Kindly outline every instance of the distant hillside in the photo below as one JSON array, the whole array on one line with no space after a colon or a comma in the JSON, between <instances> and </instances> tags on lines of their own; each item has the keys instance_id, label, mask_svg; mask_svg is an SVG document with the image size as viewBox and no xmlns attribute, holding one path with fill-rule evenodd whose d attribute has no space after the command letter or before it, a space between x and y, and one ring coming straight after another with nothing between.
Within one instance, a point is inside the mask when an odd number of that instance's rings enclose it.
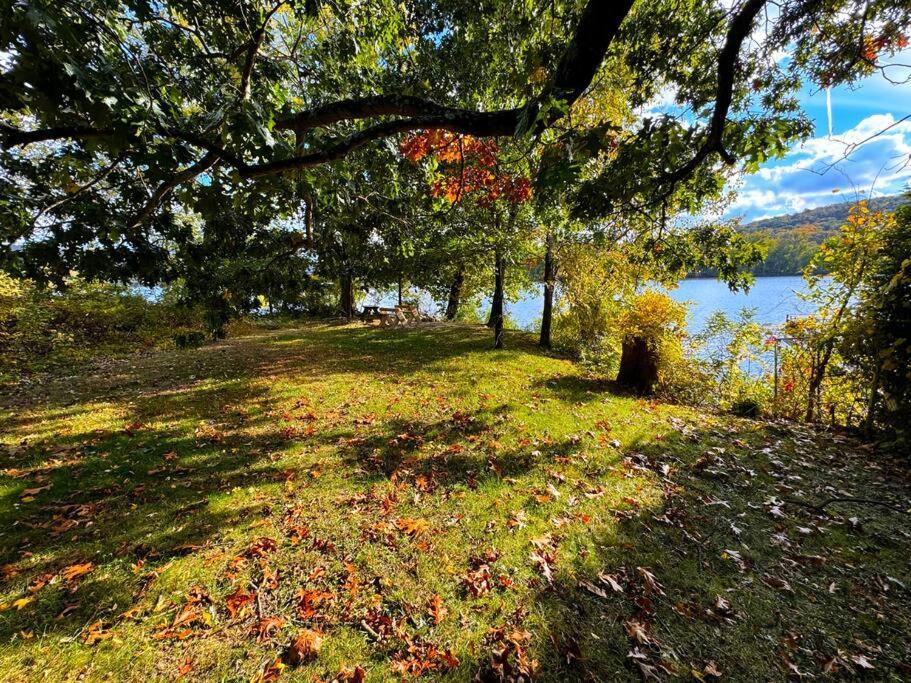
<instances>
[{"instance_id":1,"label":"distant hillside","mask_svg":"<svg viewBox=\"0 0 911 683\"><path fill-rule=\"evenodd\" d=\"M764 244L767 249L766 259L751 270L755 276L800 275L822 242L837 232L847 219L850 209L856 202L844 201L835 204L786 215L755 221L740 227L739 231L747 235L751 239ZM909 201L907 195L892 195L867 201L871 210L893 211ZM713 277L717 274L712 269L691 273L689 277Z\"/></svg>"},{"instance_id":2,"label":"distant hillside","mask_svg":"<svg viewBox=\"0 0 911 683\"><path fill-rule=\"evenodd\" d=\"M748 233L760 232L775 237L801 227L810 226L817 228L815 232L807 231L808 239L818 244L840 228L846 220L850 209L856 202L844 201L830 205L807 210L801 212L755 221L741 227L741 232ZM873 210L893 211L909 201L906 195L892 195L869 200L868 205Z\"/></svg>"}]
</instances>

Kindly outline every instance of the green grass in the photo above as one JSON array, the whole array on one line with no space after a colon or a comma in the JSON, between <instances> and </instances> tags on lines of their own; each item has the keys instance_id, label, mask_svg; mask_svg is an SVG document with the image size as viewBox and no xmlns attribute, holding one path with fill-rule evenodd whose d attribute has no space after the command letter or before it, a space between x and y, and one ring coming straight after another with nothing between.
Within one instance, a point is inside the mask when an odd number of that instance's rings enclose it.
<instances>
[{"instance_id":1,"label":"green grass","mask_svg":"<svg viewBox=\"0 0 911 683\"><path fill-rule=\"evenodd\" d=\"M460 325L388 331L349 326L309 325L236 338L197 350L129 357L11 387L2 398L0 495L0 680L174 679L249 680L276 672L283 680L330 680L346 667L363 667L368 680L397 680L401 669L425 667L428 678L463 681L532 669L541 680L636 680L644 676L710 679L713 666L731 680L783 680L792 671L898 680L911 674L911 629L907 468L844 438L623 397L570 362L537 352L529 337L514 335L507 350L490 351L488 330ZM268 669L305 628L321 632L324 641L315 660L277 672ZM874 497L900 509L839 501L820 511L796 504L839 496ZM239 590L258 597L232 618L226 600ZM281 620L279 629L259 638L256 623L274 616ZM89 563L90 571L67 581L66 568ZM413 537L402 531L410 519L425 529ZM302 594L318 601L302 610ZM440 598L439 624L430 606Z\"/></svg>"}]
</instances>

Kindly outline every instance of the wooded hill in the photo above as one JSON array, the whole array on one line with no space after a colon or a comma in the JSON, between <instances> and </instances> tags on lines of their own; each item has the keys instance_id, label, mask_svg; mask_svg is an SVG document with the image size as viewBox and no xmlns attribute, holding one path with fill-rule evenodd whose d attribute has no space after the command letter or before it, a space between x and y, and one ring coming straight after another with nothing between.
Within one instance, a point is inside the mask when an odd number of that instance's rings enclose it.
<instances>
[{"instance_id":1,"label":"wooded hill","mask_svg":"<svg viewBox=\"0 0 911 683\"><path fill-rule=\"evenodd\" d=\"M846 200L840 202L799 212L751 222L741 227L741 232L750 234L761 233L774 237L779 237L798 228L812 226L816 231L804 231L808 238L813 242L819 244L840 228L846 220L850 209L856 202ZM871 210L881 210L891 212L909 201L905 195L898 194L871 199L867 202Z\"/></svg>"},{"instance_id":2,"label":"wooded hill","mask_svg":"<svg viewBox=\"0 0 911 683\"><path fill-rule=\"evenodd\" d=\"M766 245L767 249L766 258L752 269L753 274L759 276L800 275L821 243L836 233L847 220L850 209L856 202L846 200L829 205L799 212L751 222L738 228L740 232ZM881 210L891 212L909 201L905 195L891 195L868 200L871 211ZM707 269L691 273L689 277L716 277L716 271Z\"/></svg>"}]
</instances>

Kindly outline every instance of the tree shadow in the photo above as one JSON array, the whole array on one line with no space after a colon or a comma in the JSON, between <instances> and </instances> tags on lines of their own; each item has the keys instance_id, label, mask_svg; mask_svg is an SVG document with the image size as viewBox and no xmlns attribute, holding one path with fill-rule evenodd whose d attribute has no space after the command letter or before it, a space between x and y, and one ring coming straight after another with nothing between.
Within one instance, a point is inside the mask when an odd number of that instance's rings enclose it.
<instances>
[{"instance_id":1,"label":"tree shadow","mask_svg":"<svg viewBox=\"0 0 911 683\"><path fill-rule=\"evenodd\" d=\"M760 425L743 419L732 429L683 429L656 441L630 445L625 451L623 468L640 476L646 473L665 493L660 503L617 515L617 526L593 531L593 541L582 554L562 554L553 583L537 591L523 627L533 631L541 680L632 680L697 676L712 681L714 670L739 680L784 679L798 671L821 676L827 666L846 674L863 674L847 653L876 657L877 676L901 678L906 673L911 621L908 592L890 590L881 577L889 572L906 587L911 574L904 559L911 548L900 503L911 498L908 478L885 474L888 464L871 476L863 451L857 451L833 473L831 464L846 457L844 445L825 436L806 437L827 446L802 450ZM897 504L895 509L858 506L818 511L786 500L822 500L834 490L857 491Z\"/></svg>"},{"instance_id":2,"label":"tree shadow","mask_svg":"<svg viewBox=\"0 0 911 683\"><path fill-rule=\"evenodd\" d=\"M382 431L374 431L365 435L353 435L339 442L340 452L345 462L369 485L390 480L411 481L420 478L434 485L450 486L466 484L473 489L492 478L502 479L524 475L558 454L565 457L578 451L580 447L577 441L566 440L535 446L528 444L505 448L492 437L498 418L509 413L509 405L502 404L471 411L457 411L451 416L435 420L409 420L395 419L384 422ZM425 444L432 444L432 449L423 448Z\"/></svg>"},{"instance_id":3,"label":"tree shadow","mask_svg":"<svg viewBox=\"0 0 911 683\"><path fill-rule=\"evenodd\" d=\"M536 386L540 389L545 389L553 393L559 398L565 401L575 403L585 403L602 398L605 393L616 395L631 395L618 386L615 381L593 375L575 374L569 374L537 381Z\"/></svg>"},{"instance_id":4,"label":"tree shadow","mask_svg":"<svg viewBox=\"0 0 911 683\"><path fill-rule=\"evenodd\" d=\"M271 484L289 477L288 468L276 464L297 442L279 429L290 398L272 387L290 376L301 383L361 372L386 375L398 382L416 372L443 368L467 354L487 352L487 329L430 328L391 330L319 325L314 335L282 330L186 351L172 351L99 363L89 375L49 376L31 387L0 396L0 429L13 437L2 461L6 484L0 491L0 590L32 599L28 610L8 609L0 612L0 640L7 641L22 632L75 635L103 609L135 603L136 580L121 570L133 564L139 576L153 573L172 558L211 545L255 514L255 505L228 510L212 502L234 490ZM480 449L442 454L411 464L408 444L391 444L401 434L451 432L449 442L480 433L497 408L464 418L463 425L386 423L368 446L352 444L342 453L364 473L364 482L377 481L414 464L414 471L449 480L483 476L493 461L503 472L517 472L532 464L525 453L491 455ZM353 431L336 428L308 437L308 447L332 445ZM67 567L91 562L94 570L74 580L60 579Z\"/></svg>"}]
</instances>

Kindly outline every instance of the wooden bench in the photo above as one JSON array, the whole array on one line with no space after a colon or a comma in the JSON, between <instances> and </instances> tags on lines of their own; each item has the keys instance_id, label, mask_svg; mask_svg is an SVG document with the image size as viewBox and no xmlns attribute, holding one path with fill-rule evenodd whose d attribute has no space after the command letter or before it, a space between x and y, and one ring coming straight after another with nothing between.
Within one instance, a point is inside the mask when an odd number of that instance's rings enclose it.
<instances>
[{"instance_id":1,"label":"wooden bench","mask_svg":"<svg viewBox=\"0 0 911 683\"><path fill-rule=\"evenodd\" d=\"M380 308L379 313L380 327L390 327L405 326L409 324L420 320L419 314L414 306L397 306L393 308Z\"/></svg>"}]
</instances>

